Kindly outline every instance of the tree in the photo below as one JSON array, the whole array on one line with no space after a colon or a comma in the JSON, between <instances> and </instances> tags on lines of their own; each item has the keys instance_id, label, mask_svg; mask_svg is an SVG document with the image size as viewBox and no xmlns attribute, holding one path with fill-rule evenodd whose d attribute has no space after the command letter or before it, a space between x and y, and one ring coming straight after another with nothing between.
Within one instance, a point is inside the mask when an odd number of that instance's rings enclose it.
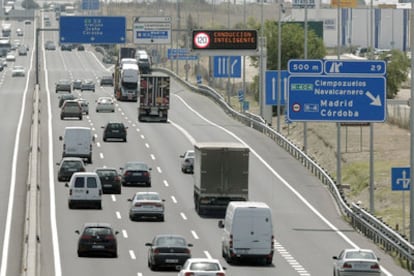
<instances>
[{"instance_id":1,"label":"tree","mask_svg":"<svg viewBox=\"0 0 414 276\"><path fill-rule=\"evenodd\" d=\"M387 77L386 75L387 82L386 86L387 90L387 99L393 99L397 95L398 91L401 87L402 83L407 80L409 70L410 66L410 62L409 58L405 54L405 53L399 50L394 49L390 52L381 54L379 58L387 61Z\"/></svg>"}]
</instances>

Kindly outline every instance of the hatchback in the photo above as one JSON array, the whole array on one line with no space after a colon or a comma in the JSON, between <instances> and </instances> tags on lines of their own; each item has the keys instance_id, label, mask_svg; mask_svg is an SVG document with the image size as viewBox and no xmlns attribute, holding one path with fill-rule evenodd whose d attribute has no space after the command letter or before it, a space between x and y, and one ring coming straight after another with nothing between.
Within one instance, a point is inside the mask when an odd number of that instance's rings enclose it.
<instances>
[{"instance_id":1,"label":"hatchback","mask_svg":"<svg viewBox=\"0 0 414 276\"><path fill-rule=\"evenodd\" d=\"M115 112L115 107L114 100L110 97L99 97L97 101L96 102L96 112Z\"/></svg>"},{"instance_id":2,"label":"hatchback","mask_svg":"<svg viewBox=\"0 0 414 276\"><path fill-rule=\"evenodd\" d=\"M81 90L82 80L78 79L77 79L73 81L72 84L72 89L75 90Z\"/></svg>"},{"instance_id":3,"label":"hatchback","mask_svg":"<svg viewBox=\"0 0 414 276\"><path fill-rule=\"evenodd\" d=\"M121 194L121 178L118 172L115 168L108 168L104 167L106 168L99 168L95 169L95 171L99 177L101 182L102 188L104 194L114 193L117 194Z\"/></svg>"},{"instance_id":4,"label":"hatchback","mask_svg":"<svg viewBox=\"0 0 414 276\"><path fill-rule=\"evenodd\" d=\"M113 77L109 75L107 76L102 76L100 80L100 86L113 86Z\"/></svg>"},{"instance_id":5,"label":"hatchback","mask_svg":"<svg viewBox=\"0 0 414 276\"><path fill-rule=\"evenodd\" d=\"M84 172L85 170L85 165L82 159L77 157L64 157L59 163L55 163L59 166L58 173L58 181L69 181L72 175L76 172Z\"/></svg>"},{"instance_id":6,"label":"hatchback","mask_svg":"<svg viewBox=\"0 0 414 276\"><path fill-rule=\"evenodd\" d=\"M83 92L84 91L88 90L94 92L95 92L95 84L92 80L88 79L89 80L84 80L81 84L80 90Z\"/></svg>"},{"instance_id":7,"label":"hatchback","mask_svg":"<svg viewBox=\"0 0 414 276\"><path fill-rule=\"evenodd\" d=\"M226 276L225 269L217 259L207 258L191 258L186 261L178 275L179 276Z\"/></svg>"},{"instance_id":8,"label":"hatchback","mask_svg":"<svg viewBox=\"0 0 414 276\"><path fill-rule=\"evenodd\" d=\"M63 103L67 100L74 100L76 99L75 95L74 95L70 93L64 93L59 96L59 102L58 106L61 107L62 107Z\"/></svg>"},{"instance_id":9,"label":"hatchback","mask_svg":"<svg viewBox=\"0 0 414 276\"><path fill-rule=\"evenodd\" d=\"M61 108L61 112L60 116L61 120L65 119L66 118L77 118L80 120L82 120L83 115L83 111L80 102L77 100L65 100Z\"/></svg>"},{"instance_id":10,"label":"hatchback","mask_svg":"<svg viewBox=\"0 0 414 276\"><path fill-rule=\"evenodd\" d=\"M116 236L119 232L113 230L110 224L106 223L85 223L83 227L82 231L77 230L74 232L80 235L78 242L78 246L77 253L79 257L84 257L90 255L100 255L107 256L115 258L118 256L117 249L117 241Z\"/></svg>"},{"instance_id":11,"label":"hatchback","mask_svg":"<svg viewBox=\"0 0 414 276\"><path fill-rule=\"evenodd\" d=\"M62 79L58 81L55 86L55 92L57 93L61 91L65 91L70 93L72 89L72 85L70 80L64 79Z\"/></svg>"},{"instance_id":12,"label":"hatchback","mask_svg":"<svg viewBox=\"0 0 414 276\"><path fill-rule=\"evenodd\" d=\"M151 185L151 172L150 174L151 169L146 163L133 161L135 162L127 162L124 167L120 167L121 173L121 181L123 186L140 184L144 184L145 186L150 187Z\"/></svg>"},{"instance_id":13,"label":"hatchback","mask_svg":"<svg viewBox=\"0 0 414 276\"><path fill-rule=\"evenodd\" d=\"M127 127L122 123L113 122L109 122L104 126L101 127L104 129L103 134L103 141L108 141L108 139L120 139L125 142L127 141Z\"/></svg>"},{"instance_id":14,"label":"hatchback","mask_svg":"<svg viewBox=\"0 0 414 276\"><path fill-rule=\"evenodd\" d=\"M132 199L128 199L131 203L130 211L129 212L129 216L131 220L148 218L152 219L156 219L160 221L164 221L164 199L161 199L160 195L156 192L137 192Z\"/></svg>"},{"instance_id":15,"label":"hatchback","mask_svg":"<svg viewBox=\"0 0 414 276\"><path fill-rule=\"evenodd\" d=\"M151 242L144 244L149 247L148 252L148 266L152 269L150 270L155 270L161 267L164 267L176 269L181 266L185 263L187 259L191 258L191 253L190 249L193 245L187 242L185 238L181 235L169 234L164 234L160 235L156 235Z\"/></svg>"}]
</instances>

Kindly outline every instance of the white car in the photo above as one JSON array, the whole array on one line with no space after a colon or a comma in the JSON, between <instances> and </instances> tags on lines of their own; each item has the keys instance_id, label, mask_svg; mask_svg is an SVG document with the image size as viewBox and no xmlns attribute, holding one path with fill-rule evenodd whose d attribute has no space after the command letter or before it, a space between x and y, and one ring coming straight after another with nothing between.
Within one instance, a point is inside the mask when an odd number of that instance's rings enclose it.
<instances>
[{"instance_id":1,"label":"white car","mask_svg":"<svg viewBox=\"0 0 414 276\"><path fill-rule=\"evenodd\" d=\"M17 31L16 32L17 36L23 36L23 30L19 28L15 30Z\"/></svg>"},{"instance_id":2,"label":"white car","mask_svg":"<svg viewBox=\"0 0 414 276\"><path fill-rule=\"evenodd\" d=\"M352 249L346 249L342 250L338 256L333 256L334 261L333 272L333 276L350 276L354 275L357 276L361 275L380 276L381 272L379 261L379 259L372 250L368 249L360 249L354 248Z\"/></svg>"},{"instance_id":3,"label":"white car","mask_svg":"<svg viewBox=\"0 0 414 276\"><path fill-rule=\"evenodd\" d=\"M160 195L156 192L137 192L132 199L128 199L131 203L129 214L130 219L133 220L140 218L154 218L160 221L164 221L164 201L166 200L160 198Z\"/></svg>"},{"instance_id":4,"label":"white car","mask_svg":"<svg viewBox=\"0 0 414 276\"><path fill-rule=\"evenodd\" d=\"M19 76L20 76L24 77L25 75L25 68L23 66L17 65L12 68L12 77Z\"/></svg>"},{"instance_id":5,"label":"white car","mask_svg":"<svg viewBox=\"0 0 414 276\"><path fill-rule=\"evenodd\" d=\"M115 102L113 98L109 97L99 97L97 101L96 102L96 112L115 112Z\"/></svg>"},{"instance_id":6,"label":"white car","mask_svg":"<svg viewBox=\"0 0 414 276\"><path fill-rule=\"evenodd\" d=\"M16 60L16 56L12 53L8 53L6 56L6 61L10 62L14 62Z\"/></svg>"},{"instance_id":7,"label":"white car","mask_svg":"<svg viewBox=\"0 0 414 276\"><path fill-rule=\"evenodd\" d=\"M221 266L220 262L216 259L204 258L191 258L186 260L179 273L178 276L184 276L188 275L195 276L226 276L225 268Z\"/></svg>"}]
</instances>

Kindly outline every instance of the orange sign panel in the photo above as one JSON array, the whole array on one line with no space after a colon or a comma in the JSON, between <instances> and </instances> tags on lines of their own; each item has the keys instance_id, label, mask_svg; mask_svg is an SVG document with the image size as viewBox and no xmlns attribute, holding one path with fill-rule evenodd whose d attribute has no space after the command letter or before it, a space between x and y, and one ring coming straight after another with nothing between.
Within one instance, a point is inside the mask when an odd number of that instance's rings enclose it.
<instances>
[{"instance_id":1,"label":"orange sign panel","mask_svg":"<svg viewBox=\"0 0 414 276\"><path fill-rule=\"evenodd\" d=\"M331 0L331 6L336 7L349 8L353 8L357 7L357 0Z\"/></svg>"}]
</instances>

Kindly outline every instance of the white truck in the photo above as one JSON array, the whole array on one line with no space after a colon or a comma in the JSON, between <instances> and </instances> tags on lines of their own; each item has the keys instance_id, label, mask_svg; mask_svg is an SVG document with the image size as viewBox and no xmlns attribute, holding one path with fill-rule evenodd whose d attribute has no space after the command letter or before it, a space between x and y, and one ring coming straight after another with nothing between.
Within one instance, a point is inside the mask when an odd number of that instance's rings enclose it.
<instances>
[{"instance_id":1,"label":"white truck","mask_svg":"<svg viewBox=\"0 0 414 276\"><path fill-rule=\"evenodd\" d=\"M117 63L115 67L114 78L114 91L116 99L123 101L137 101L138 97L139 88L140 82L140 73L139 68L137 62L135 58L135 48L121 48L119 54Z\"/></svg>"},{"instance_id":2,"label":"white truck","mask_svg":"<svg viewBox=\"0 0 414 276\"><path fill-rule=\"evenodd\" d=\"M5 23L3 24L2 25L2 36L5 37L9 37L11 36L11 32L12 26L10 23Z\"/></svg>"},{"instance_id":3,"label":"white truck","mask_svg":"<svg viewBox=\"0 0 414 276\"><path fill-rule=\"evenodd\" d=\"M211 142L209 143L196 143L194 146L195 153L194 168L194 202L197 213L201 215L205 215L209 213L223 217L229 202L234 201L248 201L249 156L249 148L239 143L229 143Z\"/></svg>"}]
</instances>

